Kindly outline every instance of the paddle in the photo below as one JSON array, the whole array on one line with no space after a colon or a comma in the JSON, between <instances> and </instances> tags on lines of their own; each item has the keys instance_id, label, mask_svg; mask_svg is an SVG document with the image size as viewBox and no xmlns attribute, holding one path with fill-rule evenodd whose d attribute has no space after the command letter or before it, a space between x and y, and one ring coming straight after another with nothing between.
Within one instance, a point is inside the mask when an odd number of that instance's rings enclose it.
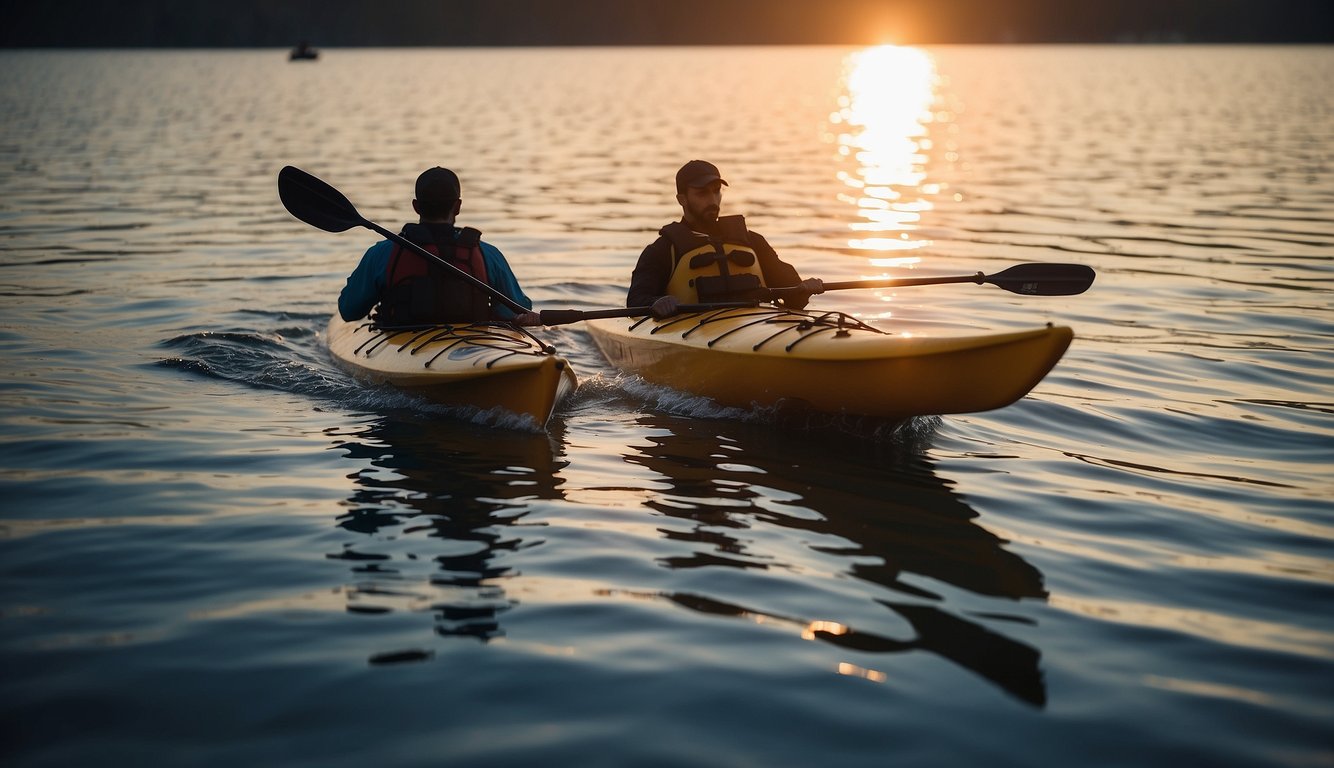
<instances>
[{"instance_id":1,"label":"paddle","mask_svg":"<svg viewBox=\"0 0 1334 768\"><path fill-rule=\"evenodd\" d=\"M1030 263L1013 266L990 276L978 271L975 275L907 278L890 278L824 283L824 291L872 288L885 288L958 283L992 284L1010 292L1023 295L1060 296L1081 294L1089 288L1095 277L1095 271L1086 265L1072 264L1059 264ZM771 293L779 295L798 291L797 287L771 289Z\"/></svg>"},{"instance_id":2,"label":"paddle","mask_svg":"<svg viewBox=\"0 0 1334 768\"><path fill-rule=\"evenodd\" d=\"M279 172L278 183L280 197L287 210L300 220L329 232L341 232L356 226L365 227L425 257L434 259L520 314L531 311L496 289L410 241L362 217L351 202L334 187L312 175L292 166L286 166ZM1095 278L1094 270L1084 265L1031 263L1017 265L990 276L980 272L974 275L825 282L823 291L974 282L978 284L989 283L1011 292L1026 295L1076 295L1086 291ZM544 310L540 312L542 325L556 325L603 318L644 316L652 314L651 307L632 307L604 310ZM748 306L752 303L682 304L678 312L694 312ZM774 297L800 290L796 287L770 289Z\"/></svg>"},{"instance_id":3,"label":"paddle","mask_svg":"<svg viewBox=\"0 0 1334 768\"><path fill-rule=\"evenodd\" d=\"M420 246L362 217L351 202L340 192L327 183L308 173L292 166L286 166L279 172L278 185L280 199L291 214L306 223L329 232L341 232L356 226L365 227L423 256L434 260L453 270L475 286L485 291L519 314L531 311L486 283L461 270L442 257L431 253Z\"/></svg>"}]
</instances>

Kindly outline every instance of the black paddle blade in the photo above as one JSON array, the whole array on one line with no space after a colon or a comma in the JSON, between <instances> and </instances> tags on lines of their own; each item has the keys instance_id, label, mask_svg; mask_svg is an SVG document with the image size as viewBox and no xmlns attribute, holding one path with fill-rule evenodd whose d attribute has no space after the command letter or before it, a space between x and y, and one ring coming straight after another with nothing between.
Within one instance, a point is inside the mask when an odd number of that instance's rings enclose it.
<instances>
[{"instance_id":1,"label":"black paddle blade","mask_svg":"<svg viewBox=\"0 0 1334 768\"><path fill-rule=\"evenodd\" d=\"M1025 295L1060 296L1081 294L1090 287L1095 278L1095 271L1086 265L1031 263L1017 265L985 278L984 282L990 283L1014 293Z\"/></svg>"},{"instance_id":2,"label":"black paddle blade","mask_svg":"<svg viewBox=\"0 0 1334 768\"><path fill-rule=\"evenodd\" d=\"M278 175L278 189L281 200L288 211L295 217L306 223L329 232L340 232L366 223L349 200L335 188L314 176L293 166L285 166Z\"/></svg>"}]
</instances>

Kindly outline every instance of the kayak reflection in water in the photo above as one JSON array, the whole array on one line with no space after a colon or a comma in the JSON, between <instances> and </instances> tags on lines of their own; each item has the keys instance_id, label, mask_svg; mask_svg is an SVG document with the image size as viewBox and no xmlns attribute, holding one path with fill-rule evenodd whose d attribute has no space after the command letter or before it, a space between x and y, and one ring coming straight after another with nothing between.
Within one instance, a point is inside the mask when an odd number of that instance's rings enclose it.
<instances>
[{"instance_id":1,"label":"kayak reflection in water","mask_svg":"<svg viewBox=\"0 0 1334 768\"><path fill-rule=\"evenodd\" d=\"M796 269L780 259L764 237L748 229L741 215L721 216L722 187L728 185L714 164L701 160L690 160L676 174L676 198L684 213L681 220L662 227L658 239L644 249L633 271L626 307L651 306L656 317L663 318L675 314L679 304L763 300L769 297L766 289L798 286L804 290L787 293L780 301L789 309L805 308L810 295L823 292L823 282L817 278L801 279Z\"/></svg>"},{"instance_id":2,"label":"kayak reflection in water","mask_svg":"<svg viewBox=\"0 0 1334 768\"><path fill-rule=\"evenodd\" d=\"M374 309L374 321L381 326L419 326L499 320L525 326L540 325L540 316L533 312L516 313L462 275L469 275L530 310L533 302L525 295L500 249L480 239L481 232L471 227L455 227L455 220L461 209L461 187L457 175L449 169L434 166L417 178L412 206L419 216L419 222L405 224L401 236L448 261L457 271L386 239L368 249L341 292L338 304L341 317L350 322L366 317Z\"/></svg>"},{"instance_id":3,"label":"kayak reflection in water","mask_svg":"<svg viewBox=\"0 0 1334 768\"><path fill-rule=\"evenodd\" d=\"M734 569L754 574L750 579L681 579L689 588L660 590L652 596L700 613L788 625L804 637L863 654L927 652L969 671L1033 707L1044 707L1047 697L1039 650L1004 633L1005 624L1031 625L1024 614L1007 610L1010 601L1047 599L1043 573L1006 546L1007 542L976 522L978 515L911 445L889 448L890 467L880 459L854 458L839 438L804 434L801 443L774 443L767 432L732 426L720 435L716 423L645 415L641 422L657 431L648 444L626 453L625 461L648 469L668 482L668 490L644 503L670 521L659 528L684 551L659 561L673 571ZM819 580L790 581L793 573L845 572L860 588L838 587L841 594L861 593L871 605L848 616L814 600L809 615L798 615L796 593L818 592ZM989 611L969 610L932 584L946 585L995 602ZM883 607L912 629L906 638L876 630L874 616ZM829 456L847 457L837 473L828 474ZM807 543L799 555L782 548L796 539Z\"/></svg>"},{"instance_id":4,"label":"kayak reflection in water","mask_svg":"<svg viewBox=\"0 0 1334 768\"><path fill-rule=\"evenodd\" d=\"M328 558L348 562L354 582L345 587L348 612L366 615L431 611L437 636L469 638L485 642L504 635L500 617L515 604L502 587L511 574L509 555L541 541L524 522L535 500L563 500L559 471L564 465L557 457L560 436L483 429L442 430L434 419L406 416L387 416L360 427L330 431L338 447L349 459L366 465L351 476L355 486L336 525L352 535L341 551L325 553ZM376 648L370 663L381 664L421 660L432 655L427 649Z\"/></svg>"}]
</instances>

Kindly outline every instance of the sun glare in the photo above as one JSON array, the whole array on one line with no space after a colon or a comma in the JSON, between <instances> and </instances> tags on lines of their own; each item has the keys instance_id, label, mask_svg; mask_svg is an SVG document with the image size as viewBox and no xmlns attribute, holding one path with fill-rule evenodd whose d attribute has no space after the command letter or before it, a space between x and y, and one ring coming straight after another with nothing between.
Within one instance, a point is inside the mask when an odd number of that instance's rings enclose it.
<instances>
[{"instance_id":1,"label":"sun glare","mask_svg":"<svg viewBox=\"0 0 1334 768\"><path fill-rule=\"evenodd\" d=\"M921 196L928 185L926 173L927 152L932 148L927 129L933 118L935 67L930 55L917 48L882 45L852 53L847 59L846 92L840 99L840 109L830 116L836 128L839 154L850 162L838 177L848 188L842 199L856 207L861 220L851 226L860 235L848 241L851 248L870 251L909 251L929 245L929 241L914 237L923 213L932 209L932 204Z\"/></svg>"}]
</instances>

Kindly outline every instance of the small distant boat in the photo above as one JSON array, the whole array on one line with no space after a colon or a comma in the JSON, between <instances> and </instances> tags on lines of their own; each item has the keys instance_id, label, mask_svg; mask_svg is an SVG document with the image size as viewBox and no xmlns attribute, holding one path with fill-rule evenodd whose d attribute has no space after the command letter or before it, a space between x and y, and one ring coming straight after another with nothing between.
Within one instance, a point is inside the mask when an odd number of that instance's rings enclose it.
<instances>
[{"instance_id":1,"label":"small distant boat","mask_svg":"<svg viewBox=\"0 0 1334 768\"><path fill-rule=\"evenodd\" d=\"M289 61L316 60L319 56L319 52L310 46L306 41L302 41L289 53Z\"/></svg>"}]
</instances>

